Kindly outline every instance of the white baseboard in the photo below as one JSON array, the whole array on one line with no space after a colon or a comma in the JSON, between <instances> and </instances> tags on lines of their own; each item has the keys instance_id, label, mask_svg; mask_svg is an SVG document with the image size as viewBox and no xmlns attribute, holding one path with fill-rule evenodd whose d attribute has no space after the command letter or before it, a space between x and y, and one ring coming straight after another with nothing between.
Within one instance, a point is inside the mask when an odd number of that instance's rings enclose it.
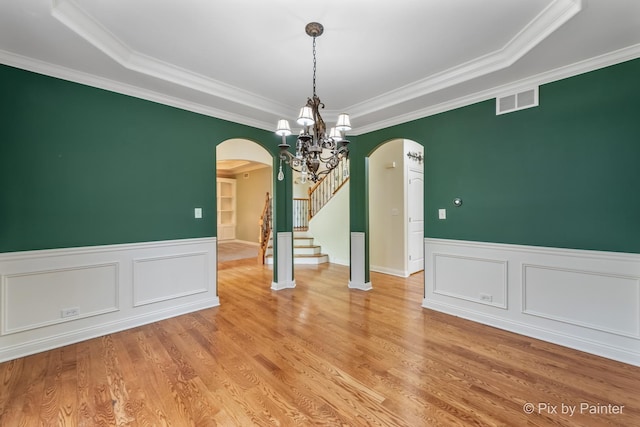
<instances>
[{"instance_id":1,"label":"white baseboard","mask_svg":"<svg viewBox=\"0 0 640 427\"><path fill-rule=\"evenodd\" d=\"M567 347L615 360L634 365L640 366L638 352L579 337L544 328L537 327L530 324L517 322L479 312L461 308L454 305L432 301L425 299L422 305L425 308L441 312L494 327Z\"/></svg>"},{"instance_id":2,"label":"white baseboard","mask_svg":"<svg viewBox=\"0 0 640 427\"><path fill-rule=\"evenodd\" d=\"M6 253L0 254L0 361L8 360L194 311L219 305L216 281L216 238L204 238L154 242Z\"/></svg>"},{"instance_id":3,"label":"white baseboard","mask_svg":"<svg viewBox=\"0 0 640 427\"><path fill-rule=\"evenodd\" d=\"M230 239L228 240L218 241L219 244L232 243L238 243L255 246L257 247L261 245L257 242L243 240L235 239Z\"/></svg>"},{"instance_id":4,"label":"white baseboard","mask_svg":"<svg viewBox=\"0 0 640 427\"><path fill-rule=\"evenodd\" d=\"M459 241L427 238L425 242L425 296L423 307L428 308L623 362L640 366L640 255L632 254Z\"/></svg>"},{"instance_id":5,"label":"white baseboard","mask_svg":"<svg viewBox=\"0 0 640 427\"><path fill-rule=\"evenodd\" d=\"M330 254L329 256L329 262L333 264L343 265L344 266L349 266L350 264L350 259L332 258Z\"/></svg>"},{"instance_id":6,"label":"white baseboard","mask_svg":"<svg viewBox=\"0 0 640 427\"><path fill-rule=\"evenodd\" d=\"M274 290L278 291L278 290L295 288L296 284L295 280L290 280L286 281L272 282L271 289Z\"/></svg>"},{"instance_id":7,"label":"white baseboard","mask_svg":"<svg viewBox=\"0 0 640 427\"><path fill-rule=\"evenodd\" d=\"M369 270L376 272L405 278L410 276L410 275L407 271L395 269L391 269L386 267L371 265Z\"/></svg>"},{"instance_id":8,"label":"white baseboard","mask_svg":"<svg viewBox=\"0 0 640 427\"><path fill-rule=\"evenodd\" d=\"M349 281L348 286L348 288L353 289L361 290L364 291L368 291L372 289L372 287L371 282L359 282Z\"/></svg>"}]
</instances>

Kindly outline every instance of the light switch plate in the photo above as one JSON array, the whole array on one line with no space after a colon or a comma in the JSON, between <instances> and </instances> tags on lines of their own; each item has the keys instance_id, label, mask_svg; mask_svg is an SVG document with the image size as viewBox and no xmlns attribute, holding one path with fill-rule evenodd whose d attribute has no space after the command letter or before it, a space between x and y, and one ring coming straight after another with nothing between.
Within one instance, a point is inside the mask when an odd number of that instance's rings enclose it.
<instances>
[{"instance_id":1,"label":"light switch plate","mask_svg":"<svg viewBox=\"0 0 640 427\"><path fill-rule=\"evenodd\" d=\"M195 208L194 211L194 215L196 219L202 218L202 208Z\"/></svg>"},{"instance_id":2,"label":"light switch plate","mask_svg":"<svg viewBox=\"0 0 640 427\"><path fill-rule=\"evenodd\" d=\"M439 219L446 219L446 209L438 209Z\"/></svg>"}]
</instances>

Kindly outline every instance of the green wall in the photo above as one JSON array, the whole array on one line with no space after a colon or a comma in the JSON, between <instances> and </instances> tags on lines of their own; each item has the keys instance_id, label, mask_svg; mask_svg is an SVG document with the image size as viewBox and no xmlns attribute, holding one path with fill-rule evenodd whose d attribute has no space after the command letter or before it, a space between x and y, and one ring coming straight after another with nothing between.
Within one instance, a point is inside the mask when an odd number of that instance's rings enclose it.
<instances>
[{"instance_id":1,"label":"green wall","mask_svg":"<svg viewBox=\"0 0 640 427\"><path fill-rule=\"evenodd\" d=\"M368 230L366 158L376 146L394 138L408 138L425 145L425 213L427 237L640 253L640 167L640 59L541 86L539 107L496 117L492 100L351 138L351 231ZM0 252L215 236L215 145L232 137L254 140L275 154L279 140L273 133L122 95L0 65L0 243ZM276 232L291 230L291 173L283 182L274 181ZM448 208L448 220L437 220L437 208ZM204 219L193 219L193 207L204 208ZM452 199L461 196L464 206L454 209Z\"/></svg>"},{"instance_id":2,"label":"green wall","mask_svg":"<svg viewBox=\"0 0 640 427\"><path fill-rule=\"evenodd\" d=\"M0 187L0 252L216 236L215 201L215 145L229 138L246 138L260 143L273 153L277 150L277 137L272 133L147 101L4 66L0 66ZM194 219L194 207L203 207L203 219Z\"/></svg>"},{"instance_id":3,"label":"green wall","mask_svg":"<svg viewBox=\"0 0 640 427\"><path fill-rule=\"evenodd\" d=\"M495 99L359 136L357 150L360 156L369 155L377 145L395 138L411 139L425 145L425 233L426 237L570 248L640 253L640 59L540 86L540 106L500 116L495 116ZM366 204L352 199L351 210L352 231L364 231L367 226ZM352 159L352 188L364 188L364 158ZM438 220L438 208L447 208L448 220ZM455 208L451 202L456 196L463 199L463 207ZM367 192L351 191L356 195Z\"/></svg>"}]
</instances>

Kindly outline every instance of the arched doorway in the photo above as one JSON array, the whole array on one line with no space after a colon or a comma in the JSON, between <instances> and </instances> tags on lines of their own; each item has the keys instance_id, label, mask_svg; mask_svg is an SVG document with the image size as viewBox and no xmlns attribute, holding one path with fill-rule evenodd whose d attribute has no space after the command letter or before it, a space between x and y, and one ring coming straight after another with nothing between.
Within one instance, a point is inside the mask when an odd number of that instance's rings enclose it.
<instances>
[{"instance_id":1,"label":"arched doorway","mask_svg":"<svg viewBox=\"0 0 640 427\"><path fill-rule=\"evenodd\" d=\"M230 139L219 144L216 148L216 184L218 262L222 262L258 256L259 231L258 222L266 202L266 194L273 194L272 182L273 173L272 169L273 159L272 155L260 145L252 141L244 139Z\"/></svg>"},{"instance_id":2,"label":"arched doorway","mask_svg":"<svg viewBox=\"0 0 640 427\"><path fill-rule=\"evenodd\" d=\"M424 212L424 177L423 162L416 154L423 156L424 150L421 144L408 139L394 139L377 146L368 157L368 174L369 250L370 270L398 276L405 277L424 269Z\"/></svg>"}]
</instances>

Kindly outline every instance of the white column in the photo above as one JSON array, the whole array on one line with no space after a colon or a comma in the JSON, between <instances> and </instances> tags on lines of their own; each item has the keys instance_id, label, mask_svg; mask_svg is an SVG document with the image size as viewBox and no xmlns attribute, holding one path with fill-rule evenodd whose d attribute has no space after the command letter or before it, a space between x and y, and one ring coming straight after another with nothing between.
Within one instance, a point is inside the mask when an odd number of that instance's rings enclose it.
<instances>
[{"instance_id":1,"label":"white column","mask_svg":"<svg viewBox=\"0 0 640 427\"><path fill-rule=\"evenodd\" d=\"M296 285L293 275L293 232L278 232L276 237L277 239L277 254L276 258L277 278L278 282L272 282L271 290L278 290L290 288L294 288Z\"/></svg>"},{"instance_id":2,"label":"white column","mask_svg":"<svg viewBox=\"0 0 640 427\"><path fill-rule=\"evenodd\" d=\"M351 232L350 267L350 280L348 286L350 288L362 290L369 290L373 288L370 282L365 282L366 273L365 270L365 232Z\"/></svg>"}]
</instances>

